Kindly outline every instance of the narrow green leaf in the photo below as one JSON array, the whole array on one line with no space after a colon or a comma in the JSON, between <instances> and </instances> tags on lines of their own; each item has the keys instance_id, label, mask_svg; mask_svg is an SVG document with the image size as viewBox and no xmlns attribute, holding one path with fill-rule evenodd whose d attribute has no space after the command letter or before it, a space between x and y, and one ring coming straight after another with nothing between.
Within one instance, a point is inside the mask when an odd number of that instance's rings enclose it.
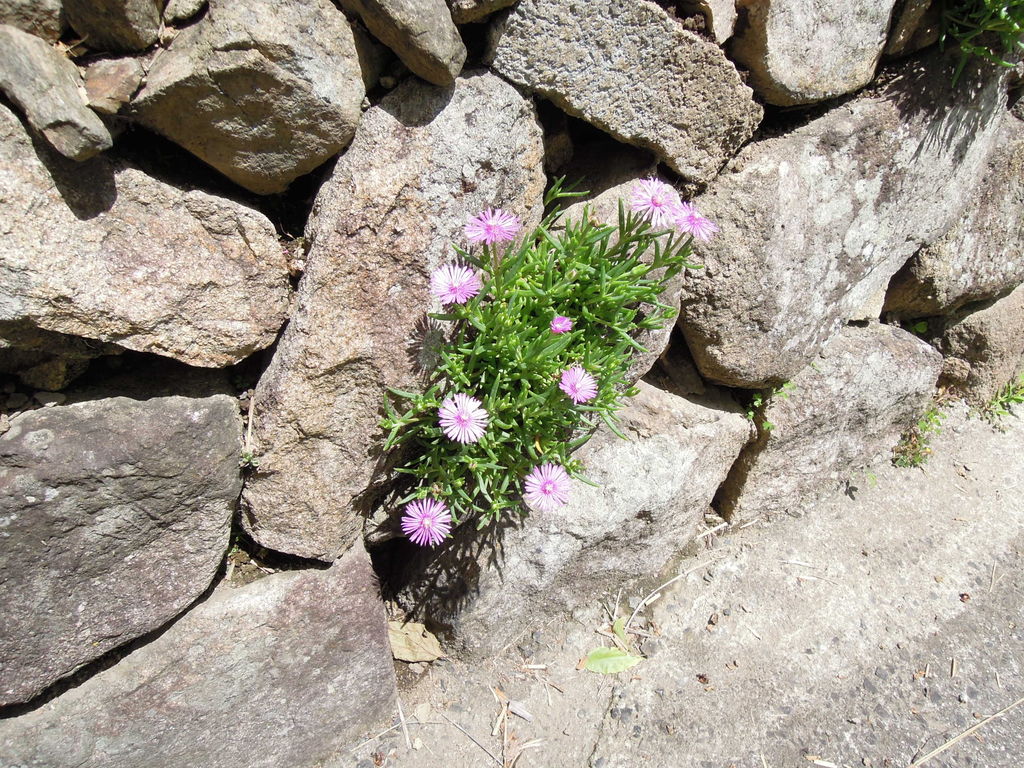
<instances>
[{"instance_id":1,"label":"narrow green leaf","mask_svg":"<svg viewBox=\"0 0 1024 768\"><path fill-rule=\"evenodd\" d=\"M643 658L625 652L617 648L600 647L592 650L587 656L584 665L586 670L601 674L617 674L640 663Z\"/></svg>"}]
</instances>

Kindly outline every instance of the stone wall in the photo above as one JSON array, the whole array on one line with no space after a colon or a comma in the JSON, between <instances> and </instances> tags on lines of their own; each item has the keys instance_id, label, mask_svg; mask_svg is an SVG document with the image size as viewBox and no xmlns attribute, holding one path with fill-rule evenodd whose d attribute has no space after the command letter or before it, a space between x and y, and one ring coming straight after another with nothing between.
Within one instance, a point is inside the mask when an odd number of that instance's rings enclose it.
<instances>
[{"instance_id":1,"label":"stone wall","mask_svg":"<svg viewBox=\"0 0 1024 768\"><path fill-rule=\"evenodd\" d=\"M483 656L504 648L536 618L569 611L596 594L653 583L709 529L804 510L819 494L887 455L942 385L981 404L1023 372L1024 194L1021 70L971 65L953 88L956 55L939 51L930 1L799 2L786 0L331 0L233 3L224 0L0 0L0 652L0 753L13 764L58 766L325 765L392 716L396 685L384 622L389 614L426 619L453 653ZM580 452L597 486L578 490L568 507L479 531L467 524L436 549L418 550L399 534L398 488L378 426L385 389L419 387L430 271L450 257L467 219L486 207L504 207L536 225L546 189L560 175L590 191L590 216L610 222L635 181L655 175L675 186L720 228L668 294L680 306L676 326L642 338L650 351L633 361L641 392L622 413L627 442L603 430Z\"/></svg>"}]
</instances>

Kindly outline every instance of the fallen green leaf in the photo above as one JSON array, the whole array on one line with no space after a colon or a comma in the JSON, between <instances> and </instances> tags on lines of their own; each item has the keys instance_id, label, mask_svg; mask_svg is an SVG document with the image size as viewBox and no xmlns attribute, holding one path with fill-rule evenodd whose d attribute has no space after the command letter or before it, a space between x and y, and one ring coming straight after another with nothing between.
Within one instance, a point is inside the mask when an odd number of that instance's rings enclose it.
<instances>
[{"instance_id":1,"label":"fallen green leaf","mask_svg":"<svg viewBox=\"0 0 1024 768\"><path fill-rule=\"evenodd\" d=\"M623 671L641 662L643 658L628 653L617 648L600 647L593 650L587 655L584 666L587 670L601 674L615 674Z\"/></svg>"}]
</instances>

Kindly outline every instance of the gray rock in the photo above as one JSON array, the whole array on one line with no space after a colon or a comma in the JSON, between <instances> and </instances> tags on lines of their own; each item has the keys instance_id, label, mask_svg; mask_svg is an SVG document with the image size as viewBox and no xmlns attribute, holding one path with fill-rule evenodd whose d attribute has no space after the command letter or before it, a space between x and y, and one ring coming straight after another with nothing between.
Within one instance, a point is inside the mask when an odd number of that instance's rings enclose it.
<instances>
[{"instance_id":1,"label":"gray rock","mask_svg":"<svg viewBox=\"0 0 1024 768\"><path fill-rule=\"evenodd\" d=\"M246 485L242 524L264 547L308 557L330 559L344 551L361 532L360 498L375 476L382 438L378 425L386 387L420 387L422 369L416 348L427 340L424 313L432 308L428 288L430 271L454 257L452 243L464 243L463 228L468 219L486 207L500 207L520 214L528 227L539 219L544 184L542 135L532 104L492 73L461 77L446 90L410 79L366 113L355 139L318 195L307 231L311 246L296 308L269 367L256 388L253 437L260 455L260 469Z\"/></svg>"},{"instance_id":2,"label":"gray rock","mask_svg":"<svg viewBox=\"0 0 1024 768\"><path fill-rule=\"evenodd\" d=\"M391 49L412 72L431 83L442 86L450 85L461 70L466 58L467 52L445 0L340 0L342 7L358 14L371 33Z\"/></svg>"},{"instance_id":3,"label":"gray rock","mask_svg":"<svg viewBox=\"0 0 1024 768\"><path fill-rule=\"evenodd\" d=\"M683 8L692 9L703 14L705 21L705 29L719 45L723 45L733 34L738 16L735 0L686 0Z\"/></svg>"},{"instance_id":4,"label":"gray rock","mask_svg":"<svg viewBox=\"0 0 1024 768\"><path fill-rule=\"evenodd\" d=\"M690 273L685 283L679 324L702 373L714 381L757 389L793 378L819 352L824 343L886 286L890 279L921 246L937 239L957 220L985 171L987 158L997 142L1006 102L1003 74L993 71L955 91L949 86L954 60L933 55L895 67L883 85L786 134L750 143L697 201L698 207L721 227L721 234L698 247L696 260L706 268Z\"/></svg>"},{"instance_id":5,"label":"gray rock","mask_svg":"<svg viewBox=\"0 0 1024 768\"><path fill-rule=\"evenodd\" d=\"M11 25L52 43L59 39L66 25L62 12L62 0L0 0L0 25Z\"/></svg>"},{"instance_id":6,"label":"gray rock","mask_svg":"<svg viewBox=\"0 0 1024 768\"><path fill-rule=\"evenodd\" d=\"M89 106L99 113L110 115L115 115L129 103L142 84L145 77L145 67L140 59L126 58L97 60L87 65L84 74L84 81Z\"/></svg>"},{"instance_id":7,"label":"gray rock","mask_svg":"<svg viewBox=\"0 0 1024 768\"><path fill-rule=\"evenodd\" d=\"M555 513L534 512L519 524L505 526L486 539L471 525L463 526L431 562L412 564L417 576L401 597L410 605L422 606L432 619L450 627L454 642L469 656L493 655L522 631L588 601L580 595L598 596L620 590L627 593L662 576L694 536L713 496L751 432L750 425L732 400L720 394L704 399L685 399L640 383L640 393L621 413L621 429L631 439L623 440L602 429L578 454L585 464L585 474L600 487L573 483L569 504Z\"/></svg>"},{"instance_id":8,"label":"gray rock","mask_svg":"<svg viewBox=\"0 0 1024 768\"><path fill-rule=\"evenodd\" d=\"M92 50L115 51L136 51L146 49L157 41L161 24L161 0L63 0L64 11L71 26Z\"/></svg>"},{"instance_id":9,"label":"gray rock","mask_svg":"<svg viewBox=\"0 0 1024 768\"><path fill-rule=\"evenodd\" d=\"M113 146L111 136L98 117L86 106L79 73L74 64L41 39L12 26L2 25L0 29L0 88L24 113L30 125L42 134L50 144L65 156L78 161L85 160Z\"/></svg>"},{"instance_id":10,"label":"gray rock","mask_svg":"<svg viewBox=\"0 0 1024 768\"><path fill-rule=\"evenodd\" d=\"M936 42L939 36L941 24L941 14L939 5L930 0L899 0L895 9L894 20L884 52L886 56L896 57L908 55Z\"/></svg>"},{"instance_id":11,"label":"gray rock","mask_svg":"<svg viewBox=\"0 0 1024 768\"><path fill-rule=\"evenodd\" d=\"M240 4L223 0L212 0L209 13L198 22L180 32L167 49L154 60L146 85L134 102L139 122L171 139L239 184L261 195L283 191L294 178L309 172L343 149L353 137L365 93L352 31L343 14L328 0L316 0L300 5L261 0Z\"/></svg>"},{"instance_id":12,"label":"gray rock","mask_svg":"<svg viewBox=\"0 0 1024 768\"><path fill-rule=\"evenodd\" d=\"M745 448L718 496L718 510L733 523L804 508L823 493L833 490L859 469L887 455L902 434L921 415L933 393L942 362L934 349L910 334L896 327L874 324L866 327L848 326L828 344L816 360L792 379L785 389L768 399L767 405L754 416L760 436Z\"/></svg>"},{"instance_id":13,"label":"gray rock","mask_svg":"<svg viewBox=\"0 0 1024 768\"><path fill-rule=\"evenodd\" d=\"M871 82L885 46L895 0L821 0L811 5L799 0L738 0L737 5L745 18L732 42L731 52L735 60L749 70L751 86L769 103L785 106L815 102L857 90Z\"/></svg>"},{"instance_id":14,"label":"gray rock","mask_svg":"<svg viewBox=\"0 0 1024 768\"><path fill-rule=\"evenodd\" d=\"M286 317L290 290L284 254L271 224L262 214L228 200L197 191L182 191L103 155L84 163L72 163L33 143L13 113L0 107L0 209L7 224L0 237L0 336L17 345L26 327L113 343L124 348L170 356L196 366L223 366L232 364L271 344ZM47 349L33 341L33 349Z\"/></svg>"},{"instance_id":15,"label":"gray rock","mask_svg":"<svg viewBox=\"0 0 1024 768\"><path fill-rule=\"evenodd\" d=\"M179 768L186 765L207 768L270 768L344 764L348 748L391 716L396 700L395 680L383 608L370 562L360 546L328 569L281 572L236 589L223 585L156 639L44 707L16 718L0 721L0 748L7 764L56 768Z\"/></svg>"},{"instance_id":16,"label":"gray rock","mask_svg":"<svg viewBox=\"0 0 1024 768\"><path fill-rule=\"evenodd\" d=\"M163 17L165 22L171 24L175 24L187 21L197 15L203 8L206 4L206 0L168 0L167 4L163 12Z\"/></svg>"},{"instance_id":17,"label":"gray rock","mask_svg":"<svg viewBox=\"0 0 1024 768\"><path fill-rule=\"evenodd\" d=\"M562 109L589 122L622 141L654 151L679 174L690 180L708 182L755 130L763 113L720 47L685 30L661 8L644 0L522 0L496 29L489 56L495 71L514 82L542 94Z\"/></svg>"},{"instance_id":18,"label":"gray rock","mask_svg":"<svg viewBox=\"0 0 1024 768\"><path fill-rule=\"evenodd\" d=\"M1011 116L1004 120L978 192L971 195L967 210L941 239L919 251L892 280L886 297L885 310L899 317L923 317L950 313L969 303L989 299L1006 293L1024 281L1024 123Z\"/></svg>"},{"instance_id":19,"label":"gray rock","mask_svg":"<svg viewBox=\"0 0 1024 768\"><path fill-rule=\"evenodd\" d=\"M461 24L481 21L496 11L514 4L517 0L447 0L455 24Z\"/></svg>"},{"instance_id":20,"label":"gray rock","mask_svg":"<svg viewBox=\"0 0 1024 768\"><path fill-rule=\"evenodd\" d=\"M1003 386L1017 379L1024 371L1024 333L1020 332L1024 324L1024 286L1017 288L1005 298L977 307L967 308L947 321L941 335L935 342L946 359L941 382L956 389L974 404L983 405L991 401Z\"/></svg>"},{"instance_id":21,"label":"gray rock","mask_svg":"<svg viewBox=\"0 0 1024 768\"><path fill-rule=\"evenodd\" d=\"M28 701L46 687L108 651L164 624L196 599L211 583L227 546L231 519L241 487L238 458L241 447L241 427L234 399L222 395L202 400L175 397L140 401L118 398L30 412L14 417L0 444L0 517L4 554L0 575L0 599L6 610L0 633L0 705Z\"/></svg>"}]
</instances>

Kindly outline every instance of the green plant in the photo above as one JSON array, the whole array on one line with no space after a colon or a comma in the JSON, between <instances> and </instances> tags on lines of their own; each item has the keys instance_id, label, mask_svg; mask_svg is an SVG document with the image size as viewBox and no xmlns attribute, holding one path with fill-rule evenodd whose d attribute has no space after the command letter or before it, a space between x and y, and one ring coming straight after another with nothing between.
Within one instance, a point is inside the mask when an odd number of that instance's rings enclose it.
<instances>
[{"instance_id":1,"label":"green plant","mask_svg":"<svg viewBox=\"0 0 1024 768\"><path fill-rule=\"evenodd\" d=\"M942 406L942 402L938 397L929 407L916 423L902 435L900 441L893 450L893 464L898 467L911 468L920 467L926 462L932 451L930 444L931 439L941 432L942 424L947 415Z\"/></svg>"},{"instance_id":2,"label":"green plant","mask_svg":"<svg viewBox=\"0 0 1024 768\"><path fill-rule=\"evenodd\" d=\"M942 0L940 42L943 47L951 41L957 44L962 54L952 80L955 85L971 57L978 57L1003 67L1012 67L1015 63L1013 54L1024 51L1024 0Z\"/></svg>"},{"instance_id":3,"label":"green plant","mask_svg":"<svg viewBox=\"0 0 1024 768\"><path fill-rule=\"evenodd\" d=\"M994 423L1011 414L1010 406L1024 403L1024 374L1021 374L1017 379L1006 384L981 410L982 415L989 421Z\"/></svg>"},{"instance_id":4,"label":"green plant","mask_svg":"<svg viewBox=\"0 0 1024 768\"><path fill-rule=\"evenodd\" d=\"M239 463L239 467L246 471L253 471L259 468L260 464L258 457L253 450L243 449L240 454Z\"/></svg>"},{"instance_id":5,"label":"green plant","mask_svg":"<svg viewBox=\"0 0 1024 768\"><path fill-rule=\"evenodd\" d=\"M773 389L754 392L746 411L746 417L756 424L758 419L763 416L763 412L772 399L777 398L785 400L789 398L792 393L798 387L791 381L787 381ZM761 426L764 431L769 432L774 429L774 424L766 419L762 419Z\"/></svg>"},{"instance_id":6,"label":"green plant","mask_svg":"<svg viewBox=\"0 0 1024 768\"><path fill-rule=\"evenodd\" d=\"M577 194L564 190L560 179L545 198L547 214L536 230L500 249L487 244L478 253L455 248L463 264L480 271L477 295L452 299L445 312L429 316L449 325L424 393L391 390L381 425L386 432L385 451L404 446L408 460L398 471L411 477L415 486L401 502L438 500L448 507L455 524L475 515L480 528L509 511L521 509L520 484L529 471L545 464L556 465L583 482L581 461L571 456L602 422L619 435L614 414L635 391L626 378L633 353L647 351L635 340L640 331L661 328L677 310L658 301L669 280L690 264L692 237L652 225L647 218L627 210L620 201L617 227L593 223L588 211L577 221L563 221L560 202ZM487 428L461 443L438 424L441 409L459 395L471 399ZM594 387L594 393L579 400L566 396L565 375L579 368ZM433 521L443 512L438 507L419 507ZM568 330L557 330L554 323L571 319ZM437 541L426 531L420 543Z\"/></svg>"}]
</instances>

